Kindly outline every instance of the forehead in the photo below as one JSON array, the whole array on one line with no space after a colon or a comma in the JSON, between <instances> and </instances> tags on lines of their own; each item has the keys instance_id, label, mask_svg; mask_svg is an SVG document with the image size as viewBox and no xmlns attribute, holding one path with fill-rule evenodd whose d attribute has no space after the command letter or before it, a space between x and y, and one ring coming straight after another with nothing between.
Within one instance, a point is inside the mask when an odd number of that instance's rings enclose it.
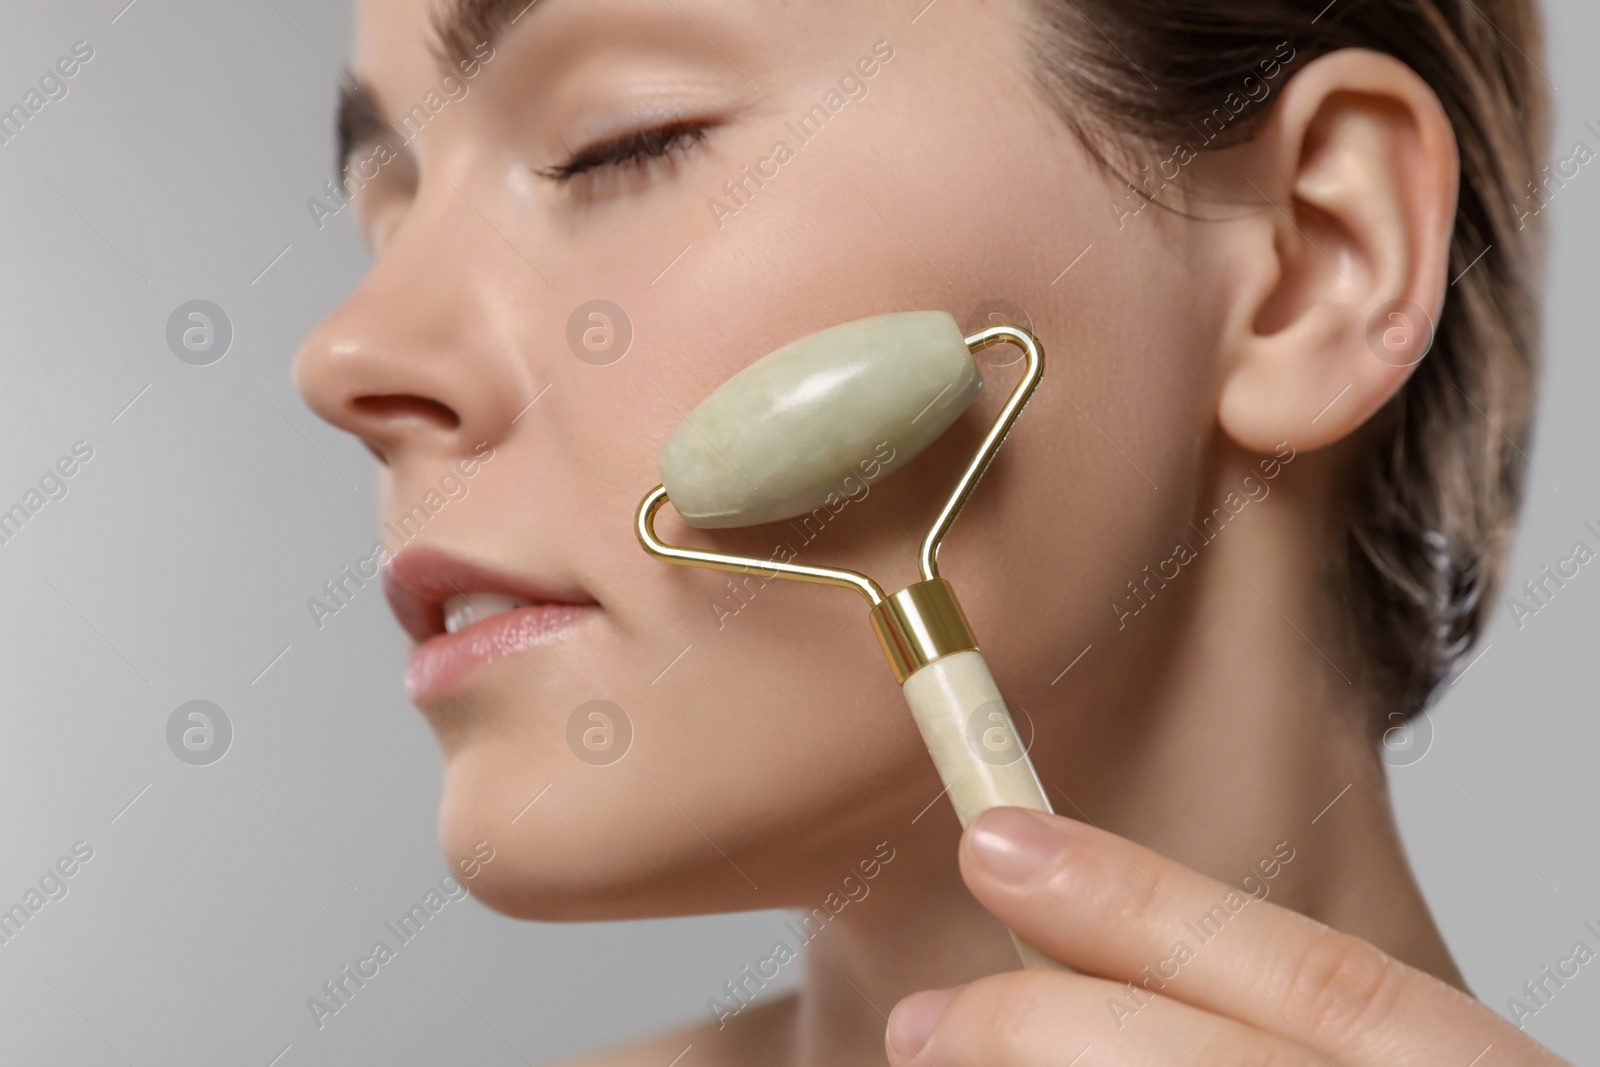
<instances>
[{"instance_id":1,"label":"forehead","mask_svg":"<svg viewBox=\"0 0 1600 1067\"><path fill-rule=\"evenodd\" d=\"M357 0L353 67L358 79L370 86L384 106L406 102L435 88L440 77L480 48L499 47L502 39L529 29L532 24L569 23L576 19L591 27L585 37L603 43L606 31L627 27L628 21L671 14L694 25L685 8L702 18L709 9L759 5L763 0L644 0Z\"/></svg>"},{"instance_id":2,"label":"forehead","mask_svg":"<svg viewBox=\"0 0 1600 1067\"><path fill-rule=\"evenodd\" d=\"M439 29L452 26L455 51L493 58L484 46L528 48L540 41L561 41L537 64L524 64L524 72L546 68L551 59L564 66L585 53L683 38L725 64L804 65L809 59L835 61L840 48L904 30L924 0L356 0L356 27L351 69L384 115L403 113L435 90L457 64L444 56ZM950 8L968 28L934 36L916 25L924 54L936 50L939 38L971 39L980 22L978 11L991 15L998 9L982 1L973 8ZM752 58L729 59L743 51Z\"/></svg>"},{"instance_id":3,"label":"forehead","mask_svg":"<svg viewBox=\"0 0 1600 1067\"><path fill-rule=\"evenodd\" d=\"M436 13L449 9L450 0L357 0L353 68L358 77L371 86L382 102L391 105L420 96L434 87L439 74L433 49L435 40L433 24Z\"/></svg>"}]
</instances>

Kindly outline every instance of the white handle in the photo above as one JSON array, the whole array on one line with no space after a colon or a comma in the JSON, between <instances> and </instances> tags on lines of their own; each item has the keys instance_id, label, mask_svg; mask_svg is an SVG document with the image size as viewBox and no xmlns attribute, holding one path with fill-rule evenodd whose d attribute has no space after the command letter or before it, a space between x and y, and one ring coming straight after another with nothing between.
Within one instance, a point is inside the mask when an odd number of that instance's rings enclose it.
<instances>
[{"instance_id":1,"label":"white handle","mask_svg":"<svg viewBox=\"0 0 1600 1067\"><path fill-rule=\"evenodd\" d=\"M990 806L1015 806L1051 813L1051 806L982 655L974 649L942 657L913 673L903 684L904 695L963 828ZM1020 939L1011 934L1024 965L1031 969L1070 970Z\"/></svg>"}]
</instances>

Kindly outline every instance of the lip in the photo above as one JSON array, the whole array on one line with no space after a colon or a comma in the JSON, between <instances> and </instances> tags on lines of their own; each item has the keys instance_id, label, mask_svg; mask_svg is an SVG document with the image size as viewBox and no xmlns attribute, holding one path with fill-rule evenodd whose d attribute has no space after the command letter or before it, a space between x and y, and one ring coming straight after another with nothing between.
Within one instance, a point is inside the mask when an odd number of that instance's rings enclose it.
<instances>
[{"instance_id":1,"label":"lip","mask_svg":"<svg viewBox=\"0 0 1600 1067\"><path fill-rule=\"evenodd\" d=\"M476 671L496 661L563 639L580 623L600 610L597 603L579 590L555 587L459 558L442 549L420 546L399 552L383 566L381 577L384 593L398 622L416 644L404 676L411 700L420 706L441 699ZM452 634L445 632L443 605L452 595L478 593L503 593L527 600L532 604L484 618Z\"/></svg>"}]
</instances>

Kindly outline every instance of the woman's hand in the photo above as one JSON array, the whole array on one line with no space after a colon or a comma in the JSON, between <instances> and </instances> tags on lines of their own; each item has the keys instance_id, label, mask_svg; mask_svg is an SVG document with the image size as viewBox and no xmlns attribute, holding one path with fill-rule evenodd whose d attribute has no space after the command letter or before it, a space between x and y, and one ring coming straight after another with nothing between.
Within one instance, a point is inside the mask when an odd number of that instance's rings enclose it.
<instances>
[{"instance_id":1,"label":"woman's hand","mask_svg":"<svg viewBox=\"0 0 1600 1067\"><path fill-rule=\"evenodd\" d=\"M902 1000L889 1019L885 1044L894 1067L1083 1067L1203 1064L1342 1067L1557 1065L1563 1062L1466 994L1360 940L1193 871L1140 846L1060 816L1003 808L983 813L963 836L959 862L966 882L979 901L1018 935L1080 973L1021 971L994 975L954 989L920 992Z\"/></svg>"}]
</instances>

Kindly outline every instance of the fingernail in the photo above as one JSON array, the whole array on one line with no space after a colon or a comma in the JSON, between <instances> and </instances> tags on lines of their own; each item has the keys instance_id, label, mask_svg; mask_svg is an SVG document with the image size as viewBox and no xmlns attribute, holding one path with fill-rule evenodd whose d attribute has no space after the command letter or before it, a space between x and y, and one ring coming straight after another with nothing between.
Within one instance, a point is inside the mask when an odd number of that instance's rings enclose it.
<instances>
[{"instance_id":1,"label":"fingernail","mask_svg":"<svg viewBox=\"0 0 1600 1067\"><path fill-rule=\"evenodd\" d=\"M944 1010L957 993L955 989L920 991L903 999L892 1011L888 1021L888 1040L894 1052L902 1058L914 1057L922 1051Z\"/></svg>"},{"instance_id":2,"label":"fingernail","mask_svg":"<svg viewBox=\"0 0 1600 1067\"><path fill-rule=\"evenodd\" d=\"M1000 881L1016 885L1029 883L1054 867L1065 852L1067 844L1063 835L1040 814L1017 808L997 808L983 812L968 831L971 854L987 872Z\"/></svg>"}]
</instances>

